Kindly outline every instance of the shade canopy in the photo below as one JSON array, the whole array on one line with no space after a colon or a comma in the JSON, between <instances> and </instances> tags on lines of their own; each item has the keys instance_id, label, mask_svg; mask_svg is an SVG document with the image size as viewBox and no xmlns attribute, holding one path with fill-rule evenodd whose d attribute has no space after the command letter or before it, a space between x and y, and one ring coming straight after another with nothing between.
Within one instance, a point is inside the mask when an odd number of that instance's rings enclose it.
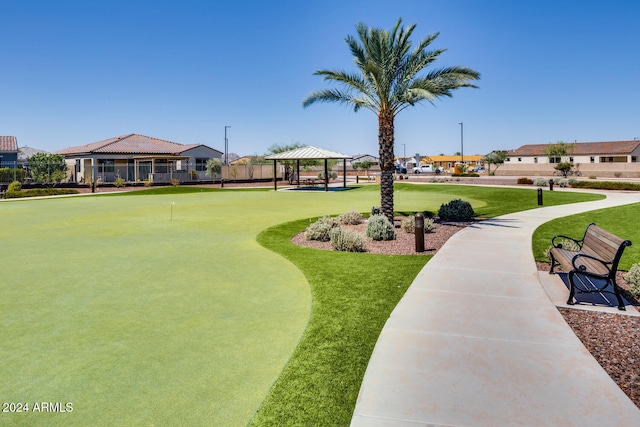
<instances>
[{"instance_id":1,"label":"shade canopy","mask_svg":"<svg viewBox=\"0 0 640 427\"><path fill-rule=\"evenodd\" d=\"M352 156L324 149L311 146L305 146L292 150L275 154L265 157L266 160L313 160L336 159L351 159Z\"/></svg>"},{"instance_id":2,"label":"shade canopy","mask_svg":"<svg viewBox=\"0 0 640 427\"><path fill-rule=\"evenodd\" d=\"M329 179L328 174L328 160L336 160L340 159L344 160L353 158L351 156L332 151L311 146L305 146L292 150L275 154L265 157L265 160L272 160L274 163L274 190L277 190L276 162L281 161L296 161L297 165L297 184L300 185L300 181L299 172L300 166L299 164L300 160L324 160L324 187L325 191L328 191L328 183ZM343 161L343 184L346 188L346 161Z\"/></svg>"}]
</instances>

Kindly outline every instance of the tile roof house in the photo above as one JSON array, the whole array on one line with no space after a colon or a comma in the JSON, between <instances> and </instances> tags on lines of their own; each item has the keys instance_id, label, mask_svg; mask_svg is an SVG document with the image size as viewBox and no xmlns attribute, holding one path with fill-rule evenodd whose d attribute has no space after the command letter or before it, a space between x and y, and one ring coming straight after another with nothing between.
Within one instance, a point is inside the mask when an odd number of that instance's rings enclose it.
<instances>
[{"instance_id":1,"label":"tile roof house","mask_svg":"<svg viewBox=\"0 0 640 427\"><path fill-rule=\"evenodd\" d=\"M640 140L628 140L626 141L587 142L576 142L571 144L566 156L548 156L545 151L551 144L534 144L524 145L508 152L508 157L503 166L496 170L496 174L522 175L526 174L543 175L554 175L554 165L561 162L573 162L576 171L583 175L592 175L602 177L637 177L640 172Z\"/></svg>"},{"instance_id":2,"label":"tile roof house","mask_svg":"<svg viewBox=\"0 0 640 427\"><path fill-rule=\"evenodd\" d=\"M18 160L18 153L17 138L14 136L0 136L0 167L8 167L15 168Z\"/></svg>"},{"instance_id":3,"label":"tile roof house","mask_svg":"<svg viewBox=\"0 0 640 427\"><path fill-rule=\"evenodd\" d=\"M137 134L129 134L78 146L70 147L57 151L56 154L62 154L72 167L72 181L79 182L93 182L98 179L104 182L113 182L118 177L130 182L141 181L150 179L156 182L168 182L175 178L184 181L189 180L193 177L203 178L206 170L206 163L209 159L222 157L222 152L201 144L184 145L174 142Z\"/></svg>"}]
</instances>

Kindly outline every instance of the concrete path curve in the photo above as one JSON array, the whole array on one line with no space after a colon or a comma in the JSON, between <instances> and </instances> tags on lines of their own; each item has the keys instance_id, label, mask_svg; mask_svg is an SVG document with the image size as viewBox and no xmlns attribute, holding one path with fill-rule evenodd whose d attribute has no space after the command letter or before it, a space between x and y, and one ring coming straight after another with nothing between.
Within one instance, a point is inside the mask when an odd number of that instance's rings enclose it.
<instances>
[{"instance_id":1,"label":"concrete path curve","mask_svg":"<svg viewBox=\"0 0 640 427\"><path fill-rule=\"evenodd\" d=\"M539 225L556 218L607 207L640 202L640 193L608 193L605 200L529 210L481 222L458 233L437 253L416 278L388 320L377 342L364 377L351 425L355 427L398 426L621 426L640 425L640 411L599 365L568 326L541 286L531 248L531 235Z\"/></svg>"}]
</instances>

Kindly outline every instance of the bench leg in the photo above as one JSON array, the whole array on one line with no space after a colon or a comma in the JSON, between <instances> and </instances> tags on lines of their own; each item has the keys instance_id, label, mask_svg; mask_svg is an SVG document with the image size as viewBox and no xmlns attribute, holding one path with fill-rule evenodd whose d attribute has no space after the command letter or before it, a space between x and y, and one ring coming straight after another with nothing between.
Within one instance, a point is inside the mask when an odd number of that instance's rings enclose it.
<instances>
[{"instance_id":1,"label":"bench leg","mask_svg":"<svg viewBox=\"0 0 640 427\"><path fill-rule=\"evenodd\" d=\"M615 275L612 281L612 285L614 290L614 293L618 300L618 310L625 311L626 311L626 308L622 300L621 294L620 293L619 288L615 280Z\"/></svg>"},{"instance_id":2,"label":"bench leg","mask_svg":"<svg viewBox=\"0 0 640 427\"><path fill-rule=\"evenodd\" d=\"M551 255L551 267L549 273L550 274L554 274L554 271L555 267L557 264L553 255L552 253Z\"/></svg>"},{"instance_id":3,"label":"bench leg","mask_svg":"<svg viewBox=\"0 0 640 427\"><path fill-rule=\"evenodd\" d=\"M574 298L575 292L574 277L575 273L574 271L570 271L568 275L569 279L570 287L570 293L567 302L568 305L574 305Z\"/></svg>"}]
</instances>

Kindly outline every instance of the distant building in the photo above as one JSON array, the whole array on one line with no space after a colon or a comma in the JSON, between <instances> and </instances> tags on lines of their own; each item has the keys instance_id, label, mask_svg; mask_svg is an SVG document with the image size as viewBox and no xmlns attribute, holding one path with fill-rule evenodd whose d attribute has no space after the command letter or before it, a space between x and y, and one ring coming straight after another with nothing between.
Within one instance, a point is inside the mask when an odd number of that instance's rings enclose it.
<instances>
[{"instance_id":1,"label":"distant building","mask_svg":"<svg viewBox=\"0 0 640 427\"><path fill-rule=\"evenodd\" d=\"M184 181L195 179L204 178L206 173L206 164L209 159L222 157L222 152L201 144L187 145L137 134L128 134L84 145L71 147L57 151L56 154L62 154L71 166L72 181L79 182L95 182L98 178L103 182L113 182L118 176L127 181L142 181L150 179L156 182L168 182L175 178Z\"/></svg>"},{"instance_id":2,"label":"distant building","mask_svg":"<svg viewBox=\"0 0 640 427\"><path fill-rule=\"evenodd\" d=\"M583 176L612 177L637 177L640 172L640 140L630 140L626 141L592 142L578 142L571 144L572 148L564 158L545 155L546 150L551 144L536 144L524 145L519 148L508 152L508 157L503 165L496 170L496 175L551 175L555 174L554 165L563 161L573 162L576 172Z\"/></svg>"},{"instance_id":3,"label":"distant building","mask_svg":"<svg viewBox=\"0 0 640 427\"><path fill-rule=\"evenodd\" d=\"M7 168L16 168L18 160L18 153L17 138L14 136L0 136L0 167Z\"/></svg>"}]
</instances>

